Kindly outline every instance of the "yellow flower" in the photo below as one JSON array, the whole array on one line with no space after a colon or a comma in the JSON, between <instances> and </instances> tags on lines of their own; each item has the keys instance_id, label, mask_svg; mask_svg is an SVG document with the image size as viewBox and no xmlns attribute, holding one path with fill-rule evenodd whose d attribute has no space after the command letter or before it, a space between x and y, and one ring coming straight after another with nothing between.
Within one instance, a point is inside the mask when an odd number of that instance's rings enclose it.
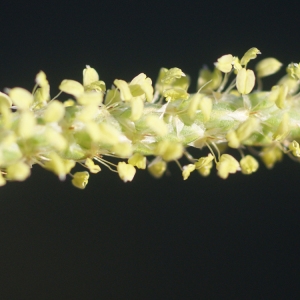
<instances>
[{"instance_id":1,"label":"yellow flower","mask_svg":"<svg viewBox=\"0 0 300 300\"><path fill-rule=\"evenodd\" d=\"M124 162L119 162L117 168L118 173L120 177L124 182L131 181L132 181L136 172L136 169L131 164L127 164Z\"/></svg>"}]
</instances>

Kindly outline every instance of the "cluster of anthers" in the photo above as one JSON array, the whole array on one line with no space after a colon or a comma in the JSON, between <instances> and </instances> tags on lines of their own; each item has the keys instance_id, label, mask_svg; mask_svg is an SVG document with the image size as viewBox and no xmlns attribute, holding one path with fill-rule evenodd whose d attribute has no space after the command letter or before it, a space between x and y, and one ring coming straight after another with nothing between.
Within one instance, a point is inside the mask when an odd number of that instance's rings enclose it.
<instances>
[{"instance_id":1,"label":"cluster of anthers","mask_svg":"<svg viewBox=\"0 0 300 300\"><path fill-rule=\"evenodd\" d=\"M61 92L54 98L50 98L50 87L44 72L39 72L35 80L36 84L32 93L20 87L5 90L0 96L0 186L6 185L6 181L23 181L30 175L32 165L37 164L43 168L52 171L63 181L70 174L73 185L81 189L85 188L90 173L99 173L101 164L118 173L123 182L131 181L135 177L136 169L147 169L156 178L163 176L169 162L175 161L179 167L185 181L195 169L203 176L208 176L215 163L218 175L225 179L230 174L240 171L244 174L250 174L258 170L259 165L255 156L260 158L268 168L272 168L276 162L281 160L284 153L299 162L300 150L298 141L300 137L300 97L299 92L300 65L295 63L288 65L286 75L269 91L262 91L262 78L278 71L282 65L276 58L265 58L255 66L256 74L246 65L261 52L256 48L250 48L241 59L230 54L218 58L213 71L205 68L200 71L198 82L198 92L194 94L188 93L189 79L179 68L161 69L154 88L151 80L143 72L129 82L116 79L112 88L107 90L104 82L100 80L97 71L88 65L83 72L83 84L73 80L63 80L59 87ZM188 151L189 147L198 148L201 156L195 159ZM69 99L63 102L56 99L62 92L71 95ZM80 164L87 171L71 172L76 163ZM230 148L237 149L238 160L226 152ZM187 164L182 166L179 161L183 156ZM114 158L121 160L116 164Z\"/></svg>"}]
</instances>

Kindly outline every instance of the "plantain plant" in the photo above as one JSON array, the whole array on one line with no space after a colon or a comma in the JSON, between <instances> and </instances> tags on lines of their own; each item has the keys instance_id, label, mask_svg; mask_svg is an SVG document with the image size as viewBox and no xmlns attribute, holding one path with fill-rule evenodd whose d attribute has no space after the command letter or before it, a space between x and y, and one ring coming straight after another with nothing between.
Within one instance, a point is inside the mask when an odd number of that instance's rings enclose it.
<instances>
[{"instance_id":1,"label":"plantain plant","mask_svg":"<svg viewBox=\"0 0 300 300\"><path fill-rule=\"evenodd\" d=\"M96 70L87 65L83 72L83 83L67 79L62 81L59 87L60 93L54 98L50 98L50 87L44 72L39 72L35 79L36 84L31 92L19 87L5 89L5 93L0 92L0 186L5 185L7 181L23 181L30 176L32 166L36 164L54 173L63 181L69 174L75 187L82 189L87 185L90 173L98 173L103 165L117 173L124 182L132 181L137 169L147 169L155 178L160 178L167 169L167 164L174 161L178 166L185 181L194 170L207 177L215 164L218 175L225 180L229 175L240 171L244 174L250 174L257 171L259 158L270 170L285 154L296 161L300 161L300 150L298 142L300 138L300 99L299 90L300 64L292 63L286 67L287 74L269 90L262 90L262 78L273 74L281 68L282 64L275 58L265 58L256 65L255 72L247 67L250 60L255 59L260 52L257 48L250 48L241 59L230 54L218 58L213 71L205 68L199 72L197 93L188 93L189 79L179 68L161 69L155 85L143 72L128 82L116 78L112 88L107 90L104 82L100 80ZM71 173L76 164L82 165L82 171ZM62 93L68 94L65 101L58 100ZM199 151L190 151L192 146Z\"/></svg>"}]
</instances>

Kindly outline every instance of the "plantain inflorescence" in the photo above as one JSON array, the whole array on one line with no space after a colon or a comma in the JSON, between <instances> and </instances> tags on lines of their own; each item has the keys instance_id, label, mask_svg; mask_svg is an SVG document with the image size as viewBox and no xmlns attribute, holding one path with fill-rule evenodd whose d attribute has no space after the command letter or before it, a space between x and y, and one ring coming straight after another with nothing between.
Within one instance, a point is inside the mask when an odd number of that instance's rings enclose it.
<instances>
[{"instance_id":1,"label":"plantain inflorescence","mask_svg":"<svg viewBox=\"0 0 300 300\"><path fill-rule=\"evenodd\" d=\"M250 48L241 59L230 54L218 58L213 71L205 68L200 71L198 81L198 91L192 94L188 92L189 78L179 68L161 69L155 85L143 72L128 82L116 78L111 89L107 90L104 82L100 80L96 70L87 65L83 72L83 83L68 79L62 81L59 87L60 93L54 98L50 98L50 87L44 72L40 71L35 78L36 83L32 93L18 86L0 93L0 186L5 185L7 181L23 181L30 176L32 166L36 164L55 173L61 181L70 176L75 187L85 189L90 175L101 171L100 166L104 166L117 173L123 182L132 181L137 169L147 169L154 177L159 178L166 172L168 163L174 161L180 169L185 181L195 169L203 176L208 176L215 165L218 176L225 179L231 174L240 171L244 174L250 174L257 171L259 166L258 158L270 169L286 154L296 161L300 161L300 96L299 91L300 65L296 63L289 64L286 69L287 73L277 84L267 91L262 89L262 78L273 74L281 68L282 64L275 58L265 58L258 63L253 71L246 66L261 53L257 48ZM58 100L62 92L69 95L65 101ZM78 172L71 172L77 163L83 169ZM192 147L199 149L198 156L194 158L196 151L189 151Z\"/></svg>"}]
</instances>

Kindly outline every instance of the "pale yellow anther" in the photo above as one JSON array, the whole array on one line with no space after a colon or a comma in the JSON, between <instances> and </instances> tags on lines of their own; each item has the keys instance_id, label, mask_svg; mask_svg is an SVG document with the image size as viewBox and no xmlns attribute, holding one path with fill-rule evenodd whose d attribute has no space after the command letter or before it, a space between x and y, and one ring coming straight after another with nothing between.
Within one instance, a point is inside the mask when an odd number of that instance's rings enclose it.
<instances>
[{"instance_id":1,"label":"pale yellow anther","mask_svg":"<svg viewBox=\"0 0 300 300\"><path fill-rule=\"evenodd\" d=\"M228 142L228 146L232 148L239 148L240 146L240 141L238 137L237 136L236 132L233 130L232 130L227 133L226 138Z\"/></svg>"},{"instance_id":2,"label":"pale yellow anther","mask_svg":"<svg viewBox=\"0 0 300 300\"><path fill-rule=\"evenodd\" d=\"M270 102L274 102L275 103L278 98L280 89L280 86L278 85L276 85L272 87L270 92L269 93L269 98Z\"/></svg>"},{"instance_id":3,"label":"pale yellow anther","mask_svg":"<svg viewBox=\"0 0 300 300\"><path fill-rule=\"evenodd\" d=\"M183 167L182 175L184 180L187 180L190 175L190 173L194 171L195 169L195 164L190 164Z\"/></svg>"},{"instance_id":4,"label":"pale yellow anther","mask_svg":"<svg viewBox=\"0 0 300 300\"><path fill-rule=\"evenodd\" d=\"M290 126L289 117L288 113L284 113L282 117L282 119L276 131L273 135L273 140L276 141L281 141L285 139L289 133L290 129Z\"/></svg>"},{"instance_id":5,"label":"pale yellow anther","mask_svg":"<svg viewBox=\"0 0 300 300\"><path fill-rule=\"evenodd\" d=\"M1 170L0 173L0 186L4 186L6 183L6 181L2 174Z\"/></svg>"},{"instance_id":6,"label":"pale yellow anther","mask_svg":"<svg viewBox=\"0 0 300 300\"><path fill-rule=\"evenodd\" d=\"M242 69L242 67L238 58L239 57L233 57L233 59L232 64L234 69L238 71L238 70Z\"/></svg>"},{"instance_id":7,"label":"pale yellow anther","mask_svg":"<svg viewBox=\"0 0 300 300\"><path fill-rule=\"evenodd\" d=\"M283 109L285 105L285 101L288 93L288 87L285 85L281 85L279 88L277 99L275 101L276 106L281 109Z\"/></svg>"},{"instance_id":8,"label":"pale yellow anther","mask_svg":"<svg viewBox=\"0 0 300 300\"><path fill-rule=\"evenodd\" d=\"M114 127L111 124L107 123L100 123L99 126L101 136L100 140L102 144L116 145L118 142L119 144L120 136L120 132Z\"/></svg>"},{"instance_id":9,"label":"pale yellow anther","mask_svg":"<svg viewBox=\"0 0 300 300\"><path fill-rule=\"evenodd\" d=\"M300 157L300 149L299 144L298 142L294 140L294 141L289 144L289 148L292 152L294 156L299 157Z\"/></svg>"},{"instance_id":10,"label":"pale yellow anther","mask_svg":"<svg viewBox=\"0 0 300 300\"><path fill-rule=\"evenodd\" d=\"M50 160L45 162L44 167L49 170L50 170L58 176L60 180L64 180L66 176L66 174L70 173L71 169L76 165L75 161L71 160L63 159L56 153L55 152L51 152L48 156L49 159Z\"/></svg>"},{"instance_id":11,"label":"pale yellow anther","mask_svg":"<svg viewBox=\"0 0 300 300\"><path fill-rule=\"evenodd\" d=\"M160 156L166 161L170 161L178 159L182 156L183 152L183 147L181 143L171 141L167 140L161 140L157 145L155 152L156 155Z\"/></svg>"},{"instance_id":12,"label":"pale yellow anther","mask_svg":"<svg viewBox=\"0 0 300 300\"><path fill-rule=\"evenodd\" d=\"M248 62L252 59L255 59L257 56L257 54L261 54L261 53L257 48L253 47L254 48L251 48L245 53L240 62L241 65L246 66Z\"/></svg>"},{"instance_id":13,"label":"pale yellow anther","mask_svg":"<svg viewBox=\"0 0 300 300\"><path fill-rule=\"evenodd\" d=\"M248 138L254 132L258 130L260 122L258 121L260 120L254 117L249 117L246 121L241 124L236 131L236 134L239 141L241 142Z\"/></svg>"},{"instance_id":14,"label":"pale yellow anther","mask_svg":"<svg viewBox=\"0 0 300 300\"><path fill-rule=\"evenodd\" d=\"M87 158L85 162L85 164L89 170L90 172L95 174L101 171L101 170L100 166L94 163L92 159L88 158Z\"/></svg>"},{"instance_id":15,"label":"pale yellow anther","mask_svg":"<svg viewBox=\"0 0 300 300\"><path fill-rule=\"evenodd\" d=\"M186 76L185 73L183 73L181 69L177 68L172 68L168 70L166 69L165 69L166 71L162 79L161 80L163 84L170 84L175 81L175 80Z\"/></svg>"},{"instance_id":16,"label":"pale yellow anther","mask_svg":"<svg viewBox=\"0 0 300 300\"><path fill-rule=\"evenodd\" d=\"M288 75L285 75L279 80L278 84L279 86L284 85L288 87L288 93L291 94L295 94L299 89L299 84L300 86L299 80L295 79Z\"/></svg>"},{"instance_id":17,"label":"pale yellow anther","mask_svg":"<svg viewBox=\"0 0 300 300\"><path fill-rule=\"evenodd\" d=\"M140 98L133 98L130 102L131 108L131 112L130 119L135 122L136 121L140 119L143 114L144 107L144 103L142 99Z\"/></svg>"},{"instance_id":18,"label":"pale yellow anther","mask_svg":"<svg viewBox=\"0 0 300 300\"><path fill-rule=\"evenodd\" d=\"M76 99L78 103L79 104L84 106L92 104L94 104L98 106L102 104L103 98L103 94L102 92L90 91L91 92L86 92L77 97Z\"/></svg>"},{"instance_id":19,"label":"pale yellow anther","mask_svg":"<svg viewBox=\"0 0 300 300\"><path fill-rule=\"evenodd\" d=\"M36 120L34 115L32 111L26 110L22 112L19 119L18 128L18 135L22 138L26 139L31 137L33 136L35 132Z\"/></svg>"},{"instance_id":20,"label":"pale yellow anther","mask_svg":"<svg viewBox=\"0 0 300 300\"><path fill-rule=\"evenodd\" d=\"M300 79L300 65L297 63L292 63L290 64L289 64L286 70L289 75L293 78L296 79Z\"/></svg>"},{"instance_id":21,"label":"pale yellow anther","mask_svg":"<svg viewBox=\"0 0 300 300\"><path fill-rule=\"evenodd\" d=\"M186 90L180 87L176 87L168 89L163 92L163 95L166 99L166 101L174 101L180 99L185 100L189 98L189 95Z\"/></svg>"},{"instance_id":22,"label":"pale yellow anther","mask_svg":"<svg viewBox=\"0 0 300 300\"><path fill-rule=\"evenodd\" d=\"M146 169L146 157L140 154L140 153L136 153L128 159L128 163L140 169Z\"/></svg>"},{"instance_id":23,"label":"pale yellow anther","mask_svg":"<svg viewBox=\"0 0 300 300\"><path fill-rule=\"evenodd\" d=\"M132 98L133 97L130 90L129 85L126 81L122 80L115 79L114 84L120 91L120 96L123 101L130 101Z\"/></svg>"},{"instance_id":24,"label":"pale yellow anther","mask_svg":"<svg viewBox=\"0 0 300 300\"><path fill-rule=\"evenodd\" d=\"M194 119L199 108L200 101L203 96L203 95L202 95L198 93L192 95L190 99L189 100L188 109L187 107L187 112L188 116L192 119Z\"/></svg>"},{"instance_id":25,"label":"pale yellow anther","mask_svg":"<svg viewBox=\"0 0 300 300\"><path fill-rule=\"evenodd\" d=\"M253 71L249 69L247 70L244 68L243 68L238 71L236 79L236 86L239 93L244 94L249 94L252 90L255 84L255 76Z\"/></svg>"},{"instance_id":26,"label":"pale yellow anther","mask_svg":"<svg viewBox=\"0 0 300 300\"><path fill-rule=\"evenodd\" d=\"M65 109L64 105L60 101L54 100L48 104L43 117L45 122L48 123L54 122L58 122L63 118L65 113Z\"/></svg>"},{"instance_id":27,"label":"pale yellow anther","mask_svg":"<svg viewBox=\"0 0 300 300\"><path fill-rule=\"evenodd\" d=\"M86 67L83 71L83 85L86 86L91 84L99 80L99 76L97 72L94 68L92 68L88 65L86 65Z\"/></svg>"},{"instance_id":28,"label":"pale yellow anther","mask_svg":"<svg viewBox=\"0 0 300 300\"><path fill-rule=\"evenodd\" d=\"M195 166L197 170L201 175L205 177L209 175L211 171L212 165L213 167L213 162L214 156L210 153L209 152L208 156L199 158L199 159L195 164Z\"/></svg>"},{"instance_id":29,"label":"pale yellow anther","mask_svg":"<svg viewBox=\"0 0 300 300\"><path fill-rule=\"evenodd\" d=\"M9 130L12 124L13 118L13 114L10 108L10 106L9 108L5 102L5 104L0 101L0 107L1 119L1 123L2 123L4 128Z\"/></svg>"},{"instance_id":30,"label":"pale yellow anther","mask_svg":"<svg viewBox=\"0 0 300 300\"><path fill-rule=\"evenodd\" d=\"M212 100L211 98L205 96L200 100L199 107L200 108L203 115L203 121L205 122L209 121L213 105Z\"/></svg>"},{"instance_id":31,"label":"pale yellow anther","mask_svg":"<svg viewBox=\"0 0 300 300\"><path fill-rule=\"evenodd\" d=\"M100 126L96 123L92 121L86 121L85 124L85 129L88 134L93 142L100 142L108 141L105 139L110 137L105 135L104 134L104 138L100 128Z\"/></svg>"},{"instance_id":32,"label":"pale yellow anther","mask_svg":"<svg viewBox=\"0 0 300 300\"><path fill-rule=\"evenodd\" d=\"M12 101L11 99L7 94L0 92L0 106L2 105L6 105L7 107L11 107L12 105Z\"/></svg>"},{"instance_id":33,"label":"pale yellow anther","mask_svg":"<svg viewBox=\"0 0 300 300\"><path fill-rule=\"evenodd\" d=\"M63 135L52 128L51 127L47 127L49 128L46 128L45 133L44 135L47 141L52 147L58 151L62 151L66 149L68 145L68 144L67 140L63 137Z\"/></svg>"},{"instance_id":34,"label":"pale yellow anther","mask_svg":"<svg viewBox=\"0 0 300 300\"><path fill-rule=\"evenodd\" d=\"M219 58L215 64L216 68L223 72L223 73L227 73L231 71L232 69L233 56L230 54L226 54L228 55L223 55L223 56Z\"/></svg>"},{"instance_id":35,"label":"pale yellow anther","mask_svg":"<svg viewBox=\"0 0 300 300\"><path fill-rule=\"evenodd\" d=\"M35 80L36 82L40 87L41 88L37 88L34 94L34 99L35 103L40 103L40 105L35 105L35 108L38 108L43 106L47 104L46 103L50 98L50 86L48 81L46 77L46 74L42 71L40 71L36 76Z\"/></svg>"},{"instance_id":36,"label":"pale yellow anther","mask_svg":"<svg viewBox=\"0 0 300 300\"><path fill-rule=\"evenodd\" d=\"M264 148L262 152L261 153L261 158L264 163L268 169L271 169L277 161L281 161L283 155L281 150L277 147L271 147L273 146Z\"/></svg>"},{"instance_id":37,"label":"pale yellow anther","mask_svg":"<svg viewBox=\"0 0 300 300\"><path fill-rule=\"evenodd\" d=\"M162 176L166 170L167 166L167 163L164 161L153 161L148 167L148 169L150 173L153 177L158 178L162 177Z\"/></svg>"},{"instance_id":38,"label":"pale yellow anther","mask_svg":"<svg viewBox=\"0 0 300 300\"><path fill-rule=\"evenodd\" d=\"M31 105L33 102L33 95L28 91L22 88L18 87L17 87L9 90L8 95L12 101L13 104L17 106L18 109L23 110L29 109Z\"/></svg>"},{"instance_id":39,"label":"pale yellow anther","mask_svg":"<svg viewBox=\"0 0 300 300\"><path fill-rule=\"evenodd\" d=\"M161 136L165 136L168 132L168 128L164 120L155 115L148 115L146 118L146 123L148 128L155 132L157 135Z\"/></svg>"},{"instance_id":40,"label":"pale yellow anther","mask_svg":"<svg viewBox=\"0 0 300 300\"><path fill-rule=\"evenodd\" d=\"M129 142L120 142L116 144L115 144L112 149L112 152L116 155L123 158L126 158L131 156L133 151L132 144Z\"/></svg>"},{"instance_id":41,"label":"pale yellow anther","mask_svg":"<svg viewBox=\"0 0 300 300\"><path fill-rule=\"evenodd\" d=\"M271 91L269 95L269 99L271 102L275 102L276 106L281 109L283 109L285 105L285 101L288 94L289 89L287 85L283 84L279 86L277 85L272 87Z\"/></svg>"},{"instance_id":42,"label":"pale yellow anther","mask_svg":"<svg viewBox=\"0 0 300 300\"><path fill-rule=\"evenodd\" d=\"M124 162L119 162L117 166L117 170L120 178L125 182L130 181L132 181L135 175L136 171L136 169L130 164L128 164Z\"/></svg>"},{"instance_id":43,"label":"pale yellow anther","mask_svg":"<svg viewBox=\"0 0 300 300\"><path fill-rule=\"evenodd\" d=\"M82 84L74 80L69 80L65 79L67 80L63 80L60 85L59 88L61 91L74 96L77 97L78 97L84 92L84 88Z\"/></svg>"},{"instance_id":44,"label":"pale yellow anther","mask_svg":"<svg viewBox=\"0 0 300 300\"><path fill-rule=\"evenodd\" d=\"M86 122L93 120L94 120L98 113L99 109L97 104L93 103L85 105L84 105L81 110L78 114L77 118L81 121Z\"/></svg>"},{"instance_id":45,"label":"pale yellow anther","mask_svg":"<svg viewBox=\"0 0 300 300\"><path fill-rule=\"evenodd\" d=\"M237 172L240 168L239 163L235 158L228 154L223 154L220 159L221 160L217 163L216 167L218 171L218 174L221 178L226 179L230 173L232 174Z\"/></svg>"},{"instance_id":46,"label":"pale yellow anther","mask_svg":"<svg viewBox=\"0 0 300 300\"><path fill-rule=\"evenodd\" d=\"M96 122L90 121L85 123L86 130L89 135L94 142L101 142L102 144L113 145L117 144L119 142L120 134L113 126L108 123L103 123L97 124Z\"/></svg>"},{"instance_id":47,"label":"pale yellow anther","mask_svg":"<svg viewBox=\"0 0 300 300\"><path fill-rule=\"evenodd\" d=\"M139 89L137 90L142 90L145 95L146 99L148 102L152 102L153 97L153 93L152 80L149 78L143 73L142 73L133 78L129 85L130 87L131 92L134 96L134 89L135 91L137 87Z\"/></svg>"},{"instance_id":48,"label":"pale yellow anther","mask_svg":"<svg viewBox=\"0 0 300 300\"><path fill-rule=\"evenodd\" d=\"M259 163L257 161L254 157L250 155L247 155L241 159L240 162L241 170L243 174L251 174L257 171L258 167L259 167Z\"/></svg>"},{"instance_id":49,"label":"pale yellow anther","mask_svg":"<svg viewBox=\"0 0 300 300\"><path fill-rule=\"evenodd\" d=\"M75 101L71 99L64 101L63 104L66 108L67 107L74 106L75 105Z\"/></svg>"},{"instance_id":50,"label":"pale yellow anther","mask_svg":"<svg viewBox=\"0 0 300 300\"><path fill-rule=\"evenodd\" d=\"M204 68L200 70L198 79L197 83L197 87L198 91L201 87L201 91L212 90L213 90L217 89L220 85L222 81L222 75L221 71L216 68L215 68L213 72L211 72L208 68Z\"/></svg>"},{"instance_id":51,"label":"pale yellow anther","mask_svg":"<svg viewBox=\"0 0 300 300\"><path fill-rule=\"evenodd\" d=\"M281 67L282 65L283 64L276 59L271 57L262 60L256 65L255 69L258 77L265 77L273 74L277 72Z\"/></svg>"},{"instance_id":52,"label":"pale yellow anther","mask_svg":"<svg viewBox=\"0 0 300 300\"><path fill-rule=\"evenodd\" d=\"M7 172L6 177L8 180L23 181L29 177L30 173L30 168L26 163L22 162L17 162L7 167L6 172Z\"/></svg>"},{"instance_id":53,"label":"pale yellow anther","mask_svg":"<svg viewBox=\"0 0 300 300\"><path fill-rule=\"evenodd\" d=\"M47 87L49 84L48 79L47 81L46 74L42 71L40 71L36 76L35 80L37 84L41 87Z\"/></svg>"},{"instance_id":54,"label":"pale yellow anther","mask_svg":"<svg viewBox=\"0 0 300 300\"><path fill-rule=\"evenodd\" d=\"M73 175L72 184L76 187L80 189L84 189L88 183L89 175L90 174L86 171L82 171L84 172L77 172Z\"/></svg>"}]
</instances>

